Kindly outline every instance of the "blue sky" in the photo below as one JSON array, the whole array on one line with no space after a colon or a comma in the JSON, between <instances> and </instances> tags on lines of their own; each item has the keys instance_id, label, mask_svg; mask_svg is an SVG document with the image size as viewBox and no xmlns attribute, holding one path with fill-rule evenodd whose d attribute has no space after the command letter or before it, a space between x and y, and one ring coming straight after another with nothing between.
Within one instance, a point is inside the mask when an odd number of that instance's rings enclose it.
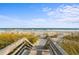
<instances>
[{"instance_id":1,"label":"blue sky","mask_svg":"<svg viewBox=\"0 0 79 59\"><path fill-rule=\"evenodd\" d=\"M3 3L0 3L0 28L79 28L78 24L79 26L79 4L71 3L73 4L63 3L64 4L60 3L47 3L49 4L45 3L22 3L24 4L20 3L15 3L17 4L13 3L14 4L10 3L5 3L7 4Z\"/></svg>"}]
</instances>

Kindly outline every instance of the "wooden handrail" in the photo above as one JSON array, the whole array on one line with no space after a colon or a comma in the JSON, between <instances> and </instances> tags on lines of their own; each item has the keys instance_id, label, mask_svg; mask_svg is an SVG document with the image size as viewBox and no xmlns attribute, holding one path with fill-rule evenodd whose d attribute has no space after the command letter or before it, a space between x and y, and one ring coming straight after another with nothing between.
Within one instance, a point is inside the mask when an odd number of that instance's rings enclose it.
<instances>
[{"instance_id":1,"label":"wooden handrail","mask_svg":"<svg viewBox=\"0 0 79 59\"><path fill-rule=\"evenodd\" d=\"M9 45L6 47L0 50L0 55L7 55L14 51L16 49L15 53L11 53L14 54L20 50L25 44L26 41L29 45L33 46L33 45L28 39L24 38L21 39L15 42L10 45Z\"/></svg>"},{"instance_id":2,"label":"wooden handrail","mask_svg":"<svg viewBox=\"0 0 79 59\"><path fill-rule=\"evenodd\" d=\"M51 50L52 54L57 55L67 55L69 54L65 51L63 50L65 49L63 49L55 42L50 38L48 38L47 41L46 45L47 45L50 50Z\"/></svg>"}]
</instances>

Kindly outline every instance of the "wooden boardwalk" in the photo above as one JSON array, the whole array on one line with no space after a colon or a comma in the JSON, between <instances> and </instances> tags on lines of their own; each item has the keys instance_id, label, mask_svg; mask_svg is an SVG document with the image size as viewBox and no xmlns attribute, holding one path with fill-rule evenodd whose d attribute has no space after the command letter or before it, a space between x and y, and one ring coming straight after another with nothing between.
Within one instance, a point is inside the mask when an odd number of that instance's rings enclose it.
<instances>
[{"instance_id":1,"label":"wooden boardwalk","mask_svg":"<svg viewBox=\"0 0 79 59\"><path fill-rule=\"evenodd\" d=\"M67 55L67 54L55 41L51 41L53 40L49 37L46 39L42 39L42 38L38 40L38 41L34 46L28 39L24 38L23 39L16 41L18 42L15 42L12 44L8 46L3 49L0 50L0 55ZM28 43L28 45L25 44ZM47 48L44 47L47 46ZM61 38L61 37L60 36L60 38Z\"/></svg>"},{"instance_id":2,"label":"wooden boardwalk","mask_svg":"<svg viewBox=\"0 0 79 59\"><path fill-rule=\"evenodd\" d=\"M34 46L31 50L25 50L23 53L23 55L50 55L50 50L49 49L45 49L44 47L46 43L47 40L43 39L39 39L39 40L38 44Z\"/></svg>"}]
</instances>

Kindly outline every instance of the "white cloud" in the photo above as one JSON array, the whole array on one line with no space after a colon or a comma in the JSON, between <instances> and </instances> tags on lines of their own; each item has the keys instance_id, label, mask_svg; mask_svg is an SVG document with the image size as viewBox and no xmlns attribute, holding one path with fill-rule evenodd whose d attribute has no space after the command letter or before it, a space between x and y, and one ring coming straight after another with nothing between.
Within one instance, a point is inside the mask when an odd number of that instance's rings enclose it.
<instances>
[{"instance_id":1,"label":"white cloud","mask_svg":"<svg viewBox=\"0 0 79 59\"><path fill-rule=\"evenodd\" d=\"M33 22L45 22L46 20L47 19L39 18L35 18L37 19L32 19Z\"/></svg>"},{"instance_id":2,"label":"white cloud","mask_svg":"<svg viewBox=\"0 0 79 59\"><path fill-rule=\"evenodd\" d=\"M48 15L48 18L44 19L46 18L39 18L41 17L29 20L24 19L26 20L17 19L12 17L11 17L3 15L0 15L0 27L17 27L15 28L20 27L22 28L23 27L28 27L26 28L31 27L38 27L36 28L43 27L41 28L46 27L56 27L60 28L61 27L66 28L64 27L69 28L67 27L71 28L69 27L75 27L79 28L78 24L79 26L79 6L77 5L63 5L59 6L59 7L55 9L47 7L43 8L43 12L47 13L45 14Z\"/></svg>"},{"instance_id":3,"label":"white cloud","mask_svg":"<svg viewBox=\"0 0 79 59\"><path fill-rule=\"evenodd\" d=\"M62 21L66 23L67 22L72 22L70 23L74 22L72 23L76 22L75 23L77 22L78 24L79 20L79 5L72 5L74 4L70 5L64 5L66 4L62 5L55 9L54 10L51 8L53 10L51 10L45 13L50 17L52 18L50 19L55 19L52 21L56 21L54 20L59 21L61 22ZM48 9L49 9L49 8L48 7Z\"/></svg>"},{"instance_id":4,"label":"white cloud","mask_svg":"<svg viewBox=\"0 0 79 59\"><path fill-rule=\"evenodd\" d=\"M47 12L52 10L52 8L46 7L42 9L44 12Z\"/></svg>"},{"instance_id":5,"label":"white cloud","mask_svg":"<svg viewBox=\"0 0 79 59\"><path fill-rule=\"evenodd\" d=\"M66 18L62 19L58 19L57 21L62 22L67 22L78 23L79 22L79 18Z\"/></svg>"},{"instance_id":6,"label":"white cloud","mask_svg":"<svg viewBox=\"0 0 79 59\"><path fill-rule=\"evenodd\" d=\"M28 20L24 19L26 20L16 19L15 19L11 17L3 15L0 15L0 29L2 27L6 28L5 27L9 28L7 27L16 27L17 28L22 27L20 28L24 27L22 28L27 27L25 28L32 27L46 27L50 26L47 21L46 19L40 18L39 18Z\"/></svg>"},{"instance_id":7,"label":"white cloud","mask_svg":"<svg viewBox=\"0 0 79 59\"><path fill-rule=\"evenodd\" d=\"M0 27L21 27L26 24L29 23L23 20L17 19L4 15L0 15Z\"/></svg>"},{"instance_id":8,"label":"white cloud","mask_svg":"<svg viewBox=\"0 0 79 59\"><path fill-rule=\"evenodd\" d=\"M44 28L44 27L46 28L46 27L57 27L58 26L58 24L56 24L57 22L54 22L52 20L44 19L42 18L31 19L31 20L20 20L20 19L15 19L11 17L5 16L4 15L0 16L0 28L2 28L2 27L5 28L6 26L7 28L9 27L12 28L12 27L19 28L20 26L21 28L28 28L28 27L37 27L37 28ZM56 24L56 25L55 24Z\"/></svg>"}]
</instances>

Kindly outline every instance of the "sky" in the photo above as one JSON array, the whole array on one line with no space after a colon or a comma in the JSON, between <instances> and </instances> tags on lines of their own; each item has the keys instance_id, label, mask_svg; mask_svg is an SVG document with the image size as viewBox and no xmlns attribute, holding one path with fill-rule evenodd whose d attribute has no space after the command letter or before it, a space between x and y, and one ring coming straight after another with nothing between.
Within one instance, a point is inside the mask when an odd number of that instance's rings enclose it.
<instances>
[{"instance_id":1,"label":"sky","mask_svg":"<svg viewBox=\"0 0 79 59\"><path fill-rule=\"evenodd\" d=\"M78 3L74 4L76 3L0 3L0 28L79 28L79 5Z\"/></svg>"}]
</instances>

